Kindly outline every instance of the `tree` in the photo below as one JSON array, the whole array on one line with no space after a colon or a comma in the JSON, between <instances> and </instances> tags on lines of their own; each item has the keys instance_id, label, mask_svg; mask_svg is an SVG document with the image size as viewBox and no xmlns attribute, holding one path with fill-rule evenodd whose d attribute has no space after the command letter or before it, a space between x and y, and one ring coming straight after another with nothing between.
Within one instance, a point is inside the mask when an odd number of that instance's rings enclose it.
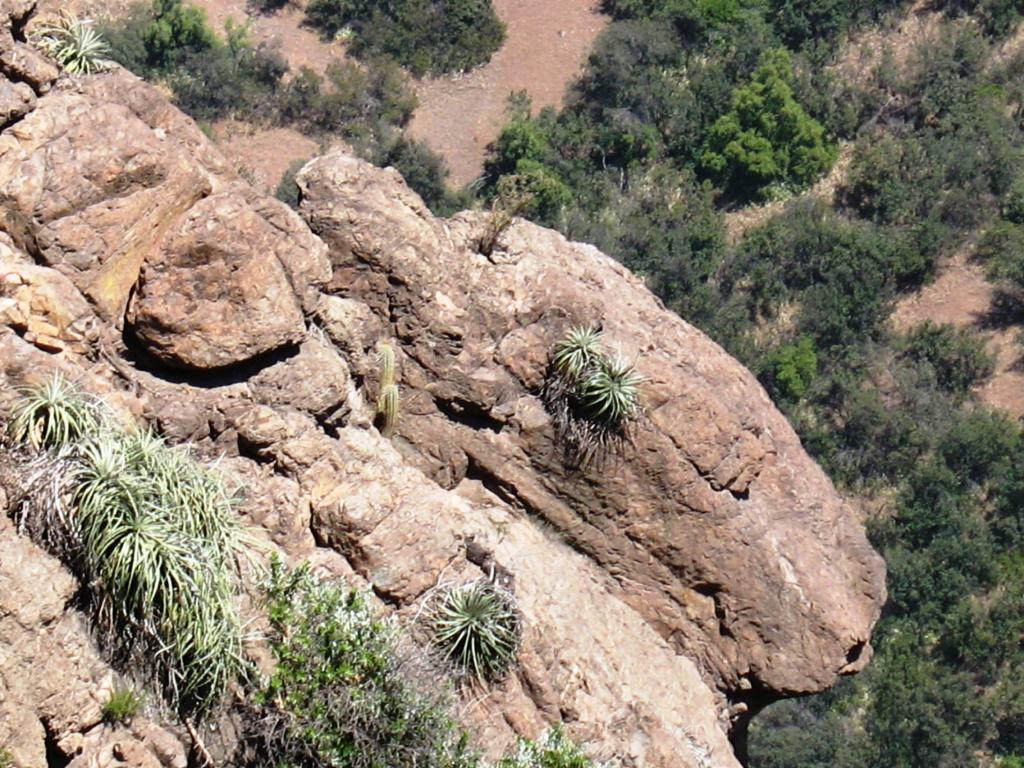
<instances>
[{"instance_id":1,"label":"tree","mask_svg":"<svg viewBox=\"0 0 1024 768\"><path fill-rule=\"evenodd\" d=\"M780 48L766 52L749 85L738 87L733 93L731 109L712 126L701 160L704 171L722 184L733 197L748 199L756 197L770 185L777 184L805 187L827 171L837 157L836 147L827 141L823 126L808 115L794 97L792 87L793 71L789 54Z\"/></svg>"}]
</instances>

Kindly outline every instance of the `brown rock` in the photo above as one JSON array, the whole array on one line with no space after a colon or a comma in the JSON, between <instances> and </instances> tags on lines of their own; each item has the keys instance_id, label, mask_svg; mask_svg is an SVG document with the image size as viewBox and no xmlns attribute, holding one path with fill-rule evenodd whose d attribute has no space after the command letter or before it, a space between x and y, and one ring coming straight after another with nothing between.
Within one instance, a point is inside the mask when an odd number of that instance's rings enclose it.
<instances>
[{"instance_id":1,"label":"brown rock","mask_svg":"<svg viewBox=\"0 0 1024 768\"><path fill-rule=\"evenodd\" d=\"M263 369L249 380L249 385L256 401L273 406L290 406L319 417L335 413L345 404L350 384L348 367L332 346L319 334L314 334L301 345L297 354L287 359Z\"/></svg>"},{"instance_id":2,"label":"brown rock","mask_svg":"<svg viewBox=\"0 0 1024 768\"><path fill-rule=\"evenodd\" d=\"M157 251L147 261L128 314L128 327L149 353L171 366L203 370L214 369L236 364L305 339L305 326L302 309L277 251L291 246L280 233L251 207L245 195L234 191L214 195L198 202L166 236Z\"/></svg>"},{"instance_id":3,"label":"brown rock","mask_svg":"<svg viewBox=\"0 0 1024 768\"><path fill-rule=\"evenodd\" d=\"M100 721L104 694L111 688L111 672L92 645L87 627L75 611L65 612L77 589L77 583L59 564L9 527L0 531L0 670L0 741L7 747L20 767L47 765L41 722L58 738L87 729Z\"/></svg>"},{"instance_id":4,"label":"brown rock","mask_svg":"<svg viewBox=\"0 0 1024 768\"><path fill-rule=\"evenodd\" d=\"M26 339L41 347L51 351L70 349L83 353L88 347L88 342L95 332L96 317L90 306L67 277L53 269L35 265L24 255L0 238L0 323L8 325L24 335Z\"/></svg>"},{"instance_id":5,"label":"brown rock","mask_svg":"<svg viewBox=\"0 0 1024 768\"><path fill-rule=\"evenodd\" d=\"M13 83L7 80L0 80L0 126L5 126L23 117L34 108L36 100L35 94L30 86L24 83Z\"/></svg>"},{"instance_id":6,"label":"brown rock","mask_svg":"<svg viewBox=\"0 0 1024 768\"><path fill-rule=\"evenodd\" d=\"M403 415L401 438L417 448L422 466L442 481L452 483L451 462L436 463L448 446L457 446L475 472L515 504L548 521L577 548L617 577L623 597L664 638L696 661L706 678L731 700L758 706L776 696L820 691L867 662L869 634L884 599L884 565L865 540L864 530L751 375L705 336L668 311L627 270L591 247L569 243L557 234L520 222L504 234L493 256L486 259L470 247L485 215L465 214L441 225L393 175L338 153L313 161L300 175L302 213L331 248L335 293L369 304L404 346L403 397L417 406ZM602 324L608 346L634 359L647 380L643 392L646 415L635 426L635 445L624 459L587 472L565 465L535 394L552 346L573 323Z\"/></svg>"},{"instance_id":7,"label":"brown rock","mask_svg":"<svg viewBox=\"0 0 1024 768\"><path fill-rule=\"evenodd\" d=\"M183 154L176 142L150 128L125 107L117 103L97 101L59 89L40 99L32 113L0 134L0 195L3 226L17 244L42 262L63 272L96 306L105 319L119 320L144 260L156 247L166 229L196 201L211 190L211 181L203 168ZM113 79L116 73L101 76Z\"/></svg>"},{"instance_id":8,"label":"brown rock","mask_svg":"<svg viewBox=\"0 0 1024 768\"><path fill-rule=\"evenodd\" d=\"M339 548L379 594L408 607L407 615L416 616L420 598L434 586L480 577L481 573L465 561L465 541L471 538L491 552L494 560L514 574L516 593L526 624L519 675L497 686L467 712L471 726L493 755L508 747L516 733L536 737L552 722L565 718L570 735L605 757L629 758L622 764L655 768L734 768L738 767L715 713L714 696L691 661L675 652L632 608L614 596L618 589L613 579L591 560L574 552L473 482L467 482L457 493L442 491L408 466L391 444L371 430L343 429L337 441L299 438L317 443L317 449L304 451L314 463L298 470L301 484L313 493L313 527L318 539ZM276 450L301 453L283 443Z\"/></svg>"},{"instance_id":9,"label":"brown rock","mask_svg":"<svg viewBox=\"0 0 1024 768\"><path fill-rule=\"evenodd\" d=\"M60 75L60 71L54 63L26 43L14 40L10 32L5 29L0 32L0 71L10 80L26 83L38 94L47 92Z\"/></svg>"},{"instance_id":10,"label":"brown rock","mask_svg":"<svg viewBox=\"0 0 1024 768\"><path fill-rule=\"evenodd\" d=\"M384 325L364 303L327 294L320 294L315 317L330 339L346 357L351 366L360 369L365 356L384 335Z\"/></svg>"}]
</instances>

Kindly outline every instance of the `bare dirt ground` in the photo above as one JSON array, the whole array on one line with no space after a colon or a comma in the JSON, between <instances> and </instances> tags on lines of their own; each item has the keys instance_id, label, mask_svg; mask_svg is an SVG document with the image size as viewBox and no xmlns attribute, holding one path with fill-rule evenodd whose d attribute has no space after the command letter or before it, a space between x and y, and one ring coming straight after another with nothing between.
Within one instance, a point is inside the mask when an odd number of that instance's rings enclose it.
<instances>
[{"instance_id":1,"label":"bare dirt ground","mask_svg":"<svg viewBox=\"0 0 1024 768\"><path fill-rule=\"evenodd\" d=\"M495 140L506 120L507 99L510 93L525 89L531 97L535 108L560 104L567 87L579 73L595 39L609 20L597 11L597 0L494 0L495 9L509 29L506 43L489 64L463 76L422 80L416 88L420 103L410 127L410 135L423 140L446 159L452 172L450 180L454 186L462 186L481 174L487 144Z\"/></svg>"},{"instance_id":2,"label":"bare dirt ground","mask_svg":"<svg viewBox=\"0 0 1024 768\"><path fill-rule=\"evenodd\" d=\"M266 193L273 194L283 176L293 162L308 160L321 153L322 147L318 142L293 129L285 128L255 129L243 123L224 121L214 126L214 132L219 148L230 161L236 164L235 170L257 188Z\"/></svg>"},{"instance_id":3,"label":"bare dirt ground","mask_svg":"<svg viewBox=\"0 0 1024 768\"><path fill-rule=\"evenodd\" d=\"M1014 325L1005 326L993 321L994 311L995 287L986 279L983 267L972 261L965 250L953 256L941 269L938 278L915 294L900 300L892 317L894 329L905 331L925 321L975 328L985 339L988 350L996 362L993 376L975 391L980 400L990 406L1003 409L1018 418L1024 416L1024 352L1016 340L1021 327Z\"/></svg>"},{"instance_id":4,"label":"bare dirt ground","mask_svg":"<svg viewBox=\"0 0 1024 768\"><path fill-rule=\"evenodd\" d=\"M847 143L840 147L839 157L830 172L809 189L795 198L758 205L754 205L725 213L726 238L729 243L738 243L745 233L765 223L774 216L782 212L786 206L798 199L809 199L813 197L821 199L828 203L832 202L836 191L843 181L853 156L853 144Z\"/></svg>"}]
</instances>

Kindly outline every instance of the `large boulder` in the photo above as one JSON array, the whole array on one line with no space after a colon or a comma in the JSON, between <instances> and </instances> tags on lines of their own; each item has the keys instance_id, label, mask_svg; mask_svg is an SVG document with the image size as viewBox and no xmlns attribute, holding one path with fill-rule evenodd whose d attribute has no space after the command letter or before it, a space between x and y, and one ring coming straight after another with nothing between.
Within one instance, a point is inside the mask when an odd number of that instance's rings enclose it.
<instances>
[{"instance_id":1,"label":"large boulder","mask_svg":"<svg viewBox=\"0 0 1024 768\"><path fill-rule=\"evenodd\" d=\"M210 196L198 202L174 225L147 260L128 314L128 327L150 354L173 366L202 370L215 369L235 364L303 340L306 331L302 303L292 284L302 280L301 293L309 283L301 265L308 252L299 238L282 237L281 230L254 208L244 192L232 190Z\"/></svg>"},{"instance_id":2,"label":"large boulder","mask_svg":"<svg viewBox=\"0 0 1024 768\"><path fill-rule=\"evenodd\" d=\"M724 694L733 714L754 710L777 697L821 691L868 662L870 632L885 598L883 562L867 543L863 527L752 375L704 335L664 308L636 277L592 247L568 242L556 233L519 221L503 234L489 258L472 247L489 224L486 214L464 214L447 222L437 221L395 175L337 152L311 162L299 176L303 214L331 249L334 292L372 307L400 344L404 411L399 438L423 470L449 488L470 477L557 530L559 535L614 577L621 595L667 643L696 661L707 681ZM634 443L624 457L584 470L567 463L538 393L552 347L573 324L601 325L608 344L634 360L647 381L642 387L645 415L634 425Z\"/></svg>"},{"instance_id":3,"label":"large boulder","mask_svg":"<svg viewBox=\"0 0 1024 768\"><path fill-rule=\"evenodd\" d=\"M183 745L169 732L139 717L130 729L111 730L103 725L103 707L115 686L115 675L94 646L86 620L77 611L69 609L80 586L60 564L17 533L6 515L6 503L0 503L0 741L15 766L31 767L49 765L58 754L71 759L70 766L117 765L135 768L184 768L187 763ZM11 464L0 458L0 502L5 502L3 489L17 484L4 476Z\"/></svg>"}]
</instances>

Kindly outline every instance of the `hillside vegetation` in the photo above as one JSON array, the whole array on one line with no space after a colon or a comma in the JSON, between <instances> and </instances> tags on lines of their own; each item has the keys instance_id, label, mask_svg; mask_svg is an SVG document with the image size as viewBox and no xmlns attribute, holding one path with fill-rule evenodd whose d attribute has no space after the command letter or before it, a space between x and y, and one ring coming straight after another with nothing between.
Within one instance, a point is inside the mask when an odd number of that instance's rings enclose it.
<instances>
[{"instance_id":1,"label":"hillside vegetation","mask_svg":"<svg viewBox=\"0 0 1024 768\"><path fill-rule=\"evenodd\" d=\"M363 157L380 166L396 166L431 206L440 211L453 211L464 201L445 187L447 172L442 160L424 144L407 138L402 133L416 106L416 97L405 73L392 57L367 51L361 64L344 58L330 63L324 76L305 66L294 72L274 48L251 42L247 26L229 22L221 34L212 28L202 10L178 0L144 0L133 4L125 14L104 24L102 30L114 60L142 77L165 83L173 91L175 103L203 125L222 118L236 118L258 126L291 126L323 140L342 139Z\"/></svg>"},{"instance_id":2,"label":"hillside vegetation","mask_svg":"<svg viewBox=\"0 0 1024 768\"><path fill-rule=\"evenodd\" d=\"M871 537L888 562L890 600L875 636L876 658L866 671L823 697L775 705L755 720L749 740L750 764L759 768L882 768L1021 764L1024 759L1024 569L1021 558L1024 451L1019 424L976 403L970 390L990 373L991 363L976 333L928 323L899 335L887 323L895 299L930 280L945 256L971 244L1002 287L1001 313L991 323L1013 322L1021 310L1019 201L1024 182L1020 53L997 57L1002 41L1017 29L1023 5L1014 2L940 3L916 11L943 15L935 36L917 40L904 68L884 52L867 82L846 82L830 67L849 32L898 22L908 3L803 2L791 0L650 3L642 0L608 0L614 18L564 109L533 113L519 101L489 160L487 194L500 206L510 178L528 192L527 215L610 252L638 273L677 313L706 330L755 371L797 428L806 445L842 487L869 500ZM740 204L790 199L780 213L727 246L722 215ZM799 194L831 168L839 141L853 145L852 161L832 201Z\"/></svg>"}]
</instances>

